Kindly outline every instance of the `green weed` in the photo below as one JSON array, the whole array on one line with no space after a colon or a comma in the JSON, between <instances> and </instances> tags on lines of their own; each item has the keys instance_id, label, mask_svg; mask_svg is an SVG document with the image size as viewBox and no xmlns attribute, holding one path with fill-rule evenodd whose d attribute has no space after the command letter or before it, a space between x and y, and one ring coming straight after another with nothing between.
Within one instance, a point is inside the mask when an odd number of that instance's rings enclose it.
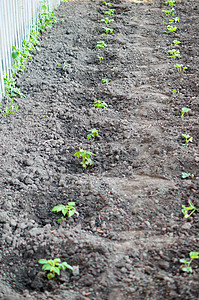
<instances>
[{"instance_id":1,"label":"green weed","mask_svg":"<svg viewBox=\"0 0 199 300\"><path fill-rule=\"evenodd\" d=\"M110 24L108 23L115 21L113 19L105 18L106 19L101 19L100 21L105 23L106 24Z\"/></svg>"},{"instance_id":2,"label":"green weed","mask_svg":"<svg viewBox=\"0 0 199 300\"><path fill-rule=\"evenodd\" d=\"M194 178L194 174L183 172L182 173L182 178L184 179L189 178L193 179Z\"/></svg>"},{"instance_id":3,"label":"green weed","mask_svg":"<svg viewBox=\"0 0 199 300\"><path fill-rule=\"evenodd\" d=\"M65 220L72 217L75 213L76 214L78 215L78 211L77 213L75 206L75 202L68 202L68 204L66 205L61 204L61 205L56 206L51 210L57 212L62 212L63 216L59 219L56 221L59 223L61 223L62 220Z\"/></svg>"},{"instance_id":4,"label":"green weed","mask_svg":"<svg viewBox=\"0 0 199 300\"><path fill-rule=\"evenodd\" d=\"M185 70L188 68L185 66L182 65L184 64L177 64L173 66L176 67L179 74L180 72L182 74L184 71Z\"/></svg>"},{"instance_id":5,"label":"green weed","mask_svg":"<svg viewBox=\"0 0 199 300\"><path fill-rule=\"evenodd\" d=\"M175 17L175 18L169 20L169 24L176 23L180 21L180 18L179 17Z\"/></svg>"},{"instance_id":6,"label":"green weed","mask_svg":"<svg viewBox=\"0 0 199 300\"><path fill-rule=\"evenodd\" d=\"M93 106L96 108L107 108L108 106L105 101L98 100L94 102Z\"/></svg>"},{"instance_id":7,"label":"green weed","mask_svg":"<svg viewBox=\"0 0 199 300\"><path fill-rule=\"evenodd\" d=\"M109 78L104 78L103 77L102 82L104 85L105 83L108 84L110 80Z\"/></svg>"},{"instance_id":8,"label":"green weed","mask_svg":"<svg viewBox=\"0 0 199 300\"><path fill-rule=\"evenodd\" d=\"M90 138L96 138L94 137L98 136L98 130L94 128L89 130L91 132L87 135L87 139L90 140Z\"/></svg>"},{"instance_id":9,"label":"green weed","mask_svg":"<svg viewBox=\"0 0 199 300\"><path fill-rule=\"evenodd\" d=\"M185 113L188 113L191 109L184 107L182 108L181 117L183 117Z\"/></svg>"},{"instance_id":10,"label":"green weed","mask_svg":"<svg viewBox=\"0 0 199 300\"><path fill-rule=\"evenodd\" d=\"M82 161L79 163L85 168L90 165L93 165L93 160L92 162L91 157L92 155L96 156L95 154L86 150L80 149L81 150L77 152L73 155L76 156L78 158L82 158Z\"/></svg>"},{"instance_id":11,"label":"green weed","mask_svg":"<svg viewBox=\"0 0 199 300\"><path fill-rule=\"evenodd\" d=\"M168 4L170 6L175 6L175 0L166 0L165 3L166 4Z\"/></svg>"},{"instance_id":12,"label":"green weed","mask_svg":"<svg viewBox=\"0 0 199 300\"><path fill-rule=\"evenodd\" d=\"M184 216L185 219L186 217L186 219L190 217L195 211L198 212L199 212L199 208L198 208L192 204L192 203L189 199L188 203L189 201L189 206L185 207L187 206L182 205L182 212Z\"/></svg>"},{"instance_id":13,"label":"green weed","mask_svg":"<svg viewBox=\"0 0 199 300\"><path fill-rule=\"evenodd\" d=\"M61 269L62 270L69 269L73 271L73 267L69 265L69 264L65 262L60 262L62 261L58 258L54 258L56 259L45 260L47 259L41 259L37 262L40 264L43 264L42 269L44 271L48 271L47 277L49 280L52 279L56 279L57 274L59 277Z\"/></svg>"},{"instance_id":14,"label":"green weed","mask_svg":"<svg viewBox=\"0 0 199 300\"><path fill-rule=\"evenodd\" d=\"M186 142L187 147L188 146L190 142L194 141L193 140L192 136L191 138L189 134L182 134L182 137L184 137Z\"/></svg>"},{"instance_id":15,"label":"green weed","mask_svg":"<svg viewBox=\"0 0 199 300\"><path fill-rule=\"evenodd\" d=\"M112 6L113 4L114 3L104 2L106 1L103 2L101 3L107 6Z\"/></svg>"},{"instance_id":16,"label":"green weed","mask_svg":"<svg viewBox=\"0 0 199 300\"><path fill-rule=\"evenodd\" d=\"M106 27L102 27L104 30L106 35L107 34L113 34L113 29Z\"/></svg>"},{"instance_id":17,"label":"green weed","mask_svg":"<svg viewBox=\"0 0 199 300\"><path fill-rule=\"evenodd\" d=\"M177 30L177 28L178 27L169 25L168 24L167 29L169 32L173 32Z\"/></svg>"},{"instance_id":18,"label":"green weed","mask_svg":"<svg viewBox=\"0 0 199 300\"><path fill-rule=\"evenodd\" d=\"M102 49L106 47L107 47L107 46L104 41L98 41L96 47L98 49Z\"/></svg>"},{"instance_id":19,"label":"green weed","mask_svg":"<svg viewBox=\"0 0 199 300\"><path fill-rule=\"evenodd\" d=\"M115 9L111 9L109 10L104 12L105 15L113 16L115 12Z\"/></svg>"},{"instance_id":20,"label":"green weed","mask_svg":"<svg viewBox=\"0 0 199 300\"><path fill-rule=\"evenodd\" d=\"M98 58L101 64L104 58L101 56L102 57L98 56Z\"/></svg>"},{"instance_id":21,"label":"green weed","mask_svg":"<svg viewBox=\"0 0 199 300\"><path fill-rule=\"evenodd\" d=\"M173 59L180 58L181 58L180 51L175 49L171 49L173 50L168 50L168 53L172 54L171 55L167 57L171 58L175 58Z\"/></svg>"},{"instance_id":22,"label":"green weed","mask_svg":"<svg viewBox=\"0 0 199 300\"><path fill-rule=\"evenodd\" d=\"M4 114L5 119L8 115L19 112L18 107L19 106L15 106L14 108L13 103L13 99L11 99L11 101L8 107L6 106Z\"/></svg>"},{"instance_id":23,"label":"green weed","mask_svg":"<svg viewBox=\"0 0 199 300\"><path fill-rule=\"evenodd\" d=\"M169 10L163 10L161 11L167 15L167 16L172 15L172 16L175 15L175 10L176 9L172 8Z\"/></svg>"},{"instance_id":24,"label":"green weed","mask_svg":"<svg viewBox=\"0 0 199 300\"><path fill-rule=\"evenodd\" d=\"M181 42L177 40L173 40L173 44L170 45L172 46L176 46L180 44Z\"/></svg>"},{"instance_id":25,"label":"green weed","mask_svg":"<svg viewBox=\"0 0 199 300\"><path fill-rule=\"evenodd\" d=\"M180 267L182 271L189 273L192 273L193 271L191 265L191 264L194 259L198 259L199 257L199 252L191 252L189 253L190 259L191 260L181 259L180 258L180 262L184 265L180 265L182 266Z\"/></svg>"}]
</instances>

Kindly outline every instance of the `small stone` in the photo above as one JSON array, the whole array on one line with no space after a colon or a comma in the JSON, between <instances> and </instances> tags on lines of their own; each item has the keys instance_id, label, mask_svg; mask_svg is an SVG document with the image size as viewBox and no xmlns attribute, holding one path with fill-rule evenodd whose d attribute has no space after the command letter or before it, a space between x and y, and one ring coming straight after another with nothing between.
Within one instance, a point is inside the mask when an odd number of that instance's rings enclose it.
<instances>
[{"instance_id":1,"label":"small stone","mask_svg":"<svg viewBox=\"0 0 199 300\"><path fill-rule=\"evenodd\" d=\"M73 274L74 276L78 276L79 274L79 266L73 266Z\"/></svg>"},{"instance_id":2,"label":"small stone","mask_svg":"<svg viewBox=\"0 0 199 300\"><path fill-rule=\"evenodd\" d=\"M192 224L189 222L188 222L182 225L182 227L183 229L188 230L192 227Z\"/></svg>"}]
</instances>

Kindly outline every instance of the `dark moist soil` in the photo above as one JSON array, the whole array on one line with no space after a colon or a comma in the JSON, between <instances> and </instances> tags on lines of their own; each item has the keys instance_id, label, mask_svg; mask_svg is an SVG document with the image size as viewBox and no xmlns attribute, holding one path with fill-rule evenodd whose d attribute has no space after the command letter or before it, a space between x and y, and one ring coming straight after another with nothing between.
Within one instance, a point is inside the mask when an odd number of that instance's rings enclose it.
<instances>
[{"instance_id":1,"label":"dark moist soil","mask_svg":"<svg viewBox=\"0 0 199 300\"><path fill-rule=\"evenodd\" d=\"M199 251L199 214L195 213L187 220L183 218L182 205L188 206L188 199L198 206L199 120L198 115L199 109L198 86L199 80L198 47L199 1L184 1L176 3L176 16L180 17L177 33L163 34L169 19L161 11L168 8L163 1L138 3L113 0L115 11L114 22L107 26L114 29L114 35L103 35L101 19L106 8L100 1L74 1L62 3L55 13L60 21L41 35L40 52L35 53L25 72L18 76L17 83L26 99L14 99L20 107L20 113L1 118L0 129L1 146L0 167L1 204L0 209L0 247L1 251L0 290L0 299L8 300L41 299L107 299L111 300L154 299L199 299L199 260L192 261L192 274L183 273L180 268L180 258L189 258L189 251ZM41 258L59 258L74 267L74 271L63 271L58 280L48 280L38 263ZM79 215L58 225L57 220L60 215L51 211L55 205L68 203L75 201ZM84 170L74 155L81 147L96 154L93 158L94 165ZM179 48L182 58L175 61L167 57L173 39L181 41ZM108 109L97 109L91 105L98 100L104 100L108 105ZM99 131L99 137L87 141L87 135L92 127ZM172 66L176 63L181 63L189 68L182 75ZM190 134L194 141L187 146L181 134ZM104 49L96 49L95 44L102 39L108 46ZM194 173L194 179L181 179L182 172ZM192 108L190 112L181 118L182 107ZM111 78L108 84L101 84L102 78ZM100 64L98 56L105 58ZM173 88L179 92L175 95Z\"/></svg>"}]
</instances>

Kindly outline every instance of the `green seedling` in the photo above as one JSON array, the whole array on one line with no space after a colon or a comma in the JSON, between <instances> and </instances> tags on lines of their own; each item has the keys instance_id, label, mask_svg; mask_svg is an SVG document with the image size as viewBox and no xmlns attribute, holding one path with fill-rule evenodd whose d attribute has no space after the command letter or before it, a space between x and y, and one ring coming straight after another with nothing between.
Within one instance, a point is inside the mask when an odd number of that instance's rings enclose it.
<instances>
[{"instance_id":1,"label":"green seedling","mask_svg":"<svg viewBox=\"0 0 199 300\"><path fill-rule=\"evenodd\" d=\"M175 89L174 89L172 90L174 94L178 94L180 92Z\"/></svg>"},{"instance_id":2,"label":"green seedling","mask_svg":"<svg viewBox=\"0 0 199 300\"><path fill-rule=\"evenodd\" d=\"M108 84L110 80L109 78L104 78L103 77L102 82L104 85L105 83Z\"/></svg>"},{"instance_id":3,"label":"green seedling","mask_svg":"<svg viewBox=\"0 0 199 300\"><path fill-rule=\"evenodd\" d=\"M175 26L168 25L167 28L168 31L173 32L177 30L177 27Z\"/></svg>"},{"instance_id":4,"label":"green seedling","mask_svg":"<svg viewBox=\"0 0 199 300\"><path fill-rule=\"evenodd\" d=\"M113 4L114 3L109 3L104 1L104 2L101 3L107 6L112 6Z\"/></svg>"},{"instance_id":5,"label":"green seedling","mask_svg":"<svg viewBox=\"0 0 199 300\"><path fill-rule=\"evenodd\" d=\"M188 113L191 109L184 107L182 108L181 117L183 117L185 113Z\"/></svg>"},{"instance_id":6,"label":"green seedling","mask_svg":"<svg viewBox=\"0 0 199 300\"><path fill-rule=\"evenodd\" d=\"M106 103L106 102L99 100L98 100L94 102L93 106L96 108L107 108L108 106Z\"/></svg>"},{"instance_id":7,"label":"green seedling","mask_svg":"<svg viewBox=\"0 0 199 300\"><path fill-rule=\"evenodd\" d=\"M193 140L192 136L191 138L190 135L184 134L182 134L182 137L184 137L186 141L186 145L188 146L190 142L194 141Z\"/></svg>"},{"instance_id":8,"label":"green seedling","mask_svg":"<svg viewBox=\"0 0 199 300\"><path fill-rule=\"evenodd\" d=\"M171 49L173 50L168 50L168 53L172 54L171 55L167 57L171 58L175 58L173 59L180 58L181 58L180 51L175 49Z\"/></svg>"},{"instance_id":9,"label":"green seedling","mask_svg":"<svg viewBox=\"0 0 199 300\"><path fill-rule=\"evenodd\" d=\"M182 74L184 71L185 70L188 68L185 66L182 65L184 64L177 64L173 66L176 67L179 74L180 72Z\"/></svg>"},{"instance_id":10,"label":"green seedling","mask_svg":"<svg viewBox=\"0 0 199 300\"><path fill-rule=\"evenodd\" d=\"M179 17L175 17L175 18L169 20L169 24L176 23L180 21L180 18Z\"/></svg>"},{"instance_id":11,"label":"green seedling","mask_svg":"<svg viewBox=\"0 0 199 300\"><path fill-rule=\"evenodd\" d=\"M115 21L113 19L105 18L106 19L101 19L100 21L105 23L106 24L110 24L108 23Z\"/></svg>"},{"instance_id":12,"label":"green seedling","mask_svg":"<svg viewBox=\"0 0 199 300\"><path fill-rule=\"evenodd\" d=\"M199 208L198 208L192 204L192 203L189 199L188 203L189 201L189 206L185 207L187 206L182 205L182 210L181 210L184 216L185 219L186 217L186 219L190 217L195 211L198 212L199 212Z\"/></svg>"},{"instance_id":13,"label":"green seedling","mask_svg":"<svg viewBox=\"0 0 199 300\"><path fill-rule=\"evenodd\" d=\"M173 44L170 45L172 46L176 46L180 44L181 42L177 40L173 40Z\"/></svg>"},{"instance_id":14,"label":"green seedling","mask_svg":"<svg viewBox=\"0 0 199 300\"><path fill-rule=\"evenodd\" d=\"M60 262L62 261L58 258L54 258L56 259L45 260L47 259L41 259L37 262L40 264L43 264L42 269L44 271L49 271L48 275L47 273L47 277L50 281L50 279L56 279L56 276L59 276L61 270L70 269L72 271L73 271L73 267L69 265L69 264L65 262Z\"/></svg>"},{"instance_id":15,"label":"green seedling","mask_svg":"<svg viewBox=\"0 0 199 300\"><path fill-rule=\"evenodd\" d=\"M169 4L169 6L175 6L175 0L166 0L165 3L165 4Z\"/></svg>"},{"instance_id":16,"label":"green seedling","mask_svg":"<svg viewBox=\"0 0 199 300\"><path fill-rule=\"evenodd\" d=\"M167 16L172 15L172 16L175 15L175 9L173 8L170 9L172 10L163 10L161 11L167 15Z\"/></svg>"},{"instance_id":17,"label":"green seedling","mask_svg":"<svg viewBox=\"0 0 199 300\"><path fill-rule=\"evenodd\" d=\"M20 89L16 87L16 84L14 79L13 78L9 78L9 79L5 77L4 78L5 94L5 96L10 97L8 98L17 97L19 96L21 98L25 97L20 91ZM6 74L7 76L9 75L7 74Z\"/></svg>"},{"instance_id":18,"label":"green seedling","mask_svg":"<svg viewBox=\"0 0 199 300\"><path fill-rule=\"evenodd\" d=\"M75 214L79 215L78 214L78 212L76 210L75 206L75 202L68 202L68 204L66 205L61 205L63 204L54 207L52 210L52 211L59 212L61 211L63 215L61 218L56 221L59 223L61 223L62 220L65 220L70 218Z\"/></svg>"},{"instance_id":19,"label":"green seedling","mask_svg":"<svg viewBox=\"0 0 199 300\"><path fill-rule=\"evenodd\" d=\"M97 156L91 152L90 152L86 150L80 149L80 151L76 152L74 155L78 158L82 158L82 161L79 163L85 168L90 165L93 165L93 160L92 162L91 157L92 155Z\"/></svg>"},{"instance_id":20,"label":"green seedling","mask_svg":"<svg viewBox=\"0 0 199 300\"><path fill-rule=\"evenodd\" d=\"M100 62L101 64L104 58L99 56L98 57L98 58Z\"/></svg>"},{"instance_id":21,"label":"green seedling","mask_svg":"<svg viewBox=\"0 0 199 300\"><path fill-rule=\"evenodd\" d=\"M109 10L104 12L105 15L113 16L115 12L115 9L111 9Z\"/></svg>"},{"instance_id":22,"label":"green seedling","mask_svg":"<svg viewBox=\"0 0 199 300\"><path fill-rule=\"evenodd\" d=\"M105 30L105 34L113 34L113 29L106 27L101 27Z\"/></svg>"},{"instance_id":23,"label":"green seedling","mask_svg":"<svg viewBox=\"0 0 199 300\"><path fill-rule=\"evenodd\" d=\"M91 132L87 135L87 139L90 140L90 138L96 138L94 137L98 136L98 130L94 128L89 130Z\"/></svg>"},{"instance_id":24,"label":"green seedling","mask_svg":"<svg viewBox=\"0 0 199 300\"><path fill-rule=\"evenodd\" d=\"M107 46L104 41L98 41L96 47L98 49L102 49L106 47L107 47Z\"/></svg>"},{"instance_id":25,"label":"green seedling","mask_svg":"<svg viewBox=\"0 0 199 300\"><path fill-rule=\"evenodd\" d=\"M194 259L198 259L199 257L199 252L190 252L189 255L191 259L189 260L184 259L180 259L180 262L184 265L180 265L182 266L180 267L182 271L189 273L192 273L193 271L191 266L190 266L192 262Z\"/></svg>"},{"instance_id":26,"label":"green seedling","mask_svg":"<svg viewBox=\"0 0 199 300\"><path fill-rule=\"evenodd\" d=\"M13 99L11 99L11 101L8 107L6 106L4 114L5 119L8 115L19 112L18 107L19 106L15 106L14 108L13 103Z\"/></svg>"},{"instance_id":27,"label":"green seedling","mask_svg":"<svg viewBox=\"0 0 199 300\"><path fill-rule=\"evenodd\" d=\"M193 179L194 178L194 174L182 172L182 178L184 179L189 178Z\"/></svg>"}]
</instances>

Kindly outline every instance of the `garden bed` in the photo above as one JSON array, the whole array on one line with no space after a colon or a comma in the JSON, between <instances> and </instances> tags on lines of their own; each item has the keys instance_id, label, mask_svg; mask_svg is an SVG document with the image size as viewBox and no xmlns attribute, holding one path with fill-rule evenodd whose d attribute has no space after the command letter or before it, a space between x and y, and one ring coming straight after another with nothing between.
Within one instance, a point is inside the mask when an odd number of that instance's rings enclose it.
<instances>
[{"instance_id":1,"label":"garden bed","mask_svg":"<svg viewBox=\"0 0 199 300\"><path fill-rule=\"evenodd\" d=\"M174 16L167 16L161 11L169 8L163 1L141 2L114 0L111 9L115 9L114 21L107 25L100 21L109 8L99 2L70 1L62 3L56 12L59 21L43 34L40 43L40 51L36 53L24 72L18 75L17 84L26 99L14 99L21 111L0 120L0 169L1 202L0 211L0 248L1 267L0 299L7 299L143 299L199 299L199 259L192 262L193 273L182 272L180 259L188 259L190 251L199 251L199 216L196 210L189 218L183 218L182 205L189 206L189 201L199 208L198 192L199 178L198 170L199 150L198 45L199 1L183 1L175 3L176 16L181 19L175 25L178 29L174 32L167 31L168 22ZM57 280L48 280L37 260L59 258L73 267L73 271L63 270ZM75 202L78 214L67 220L57 223L60 214L51 211L55 205ZM85 169L80 165L81 160L73 155L81 149L91 151L93 164ZM168 50L180 50L181 59L169 58ZM98 136L88 140L87 136L92 128L98 129ZM99 100L105 102L109 108L97 108L92 105ZM113 28L113 34L103 35L102 26ZM104 41L107 47L100 49L96 48L98 41ZM182 134L190 135L192 139L186 144ZM175 68L175 63L188 67L183 70ZM190 109L182 118L182 107ZM178 40L182 44L171 46L174 40ZM102 83L102 79L110 79L109 83ZM182 179L183 172L191 175Z\"/></svg>"}]
</instances>

